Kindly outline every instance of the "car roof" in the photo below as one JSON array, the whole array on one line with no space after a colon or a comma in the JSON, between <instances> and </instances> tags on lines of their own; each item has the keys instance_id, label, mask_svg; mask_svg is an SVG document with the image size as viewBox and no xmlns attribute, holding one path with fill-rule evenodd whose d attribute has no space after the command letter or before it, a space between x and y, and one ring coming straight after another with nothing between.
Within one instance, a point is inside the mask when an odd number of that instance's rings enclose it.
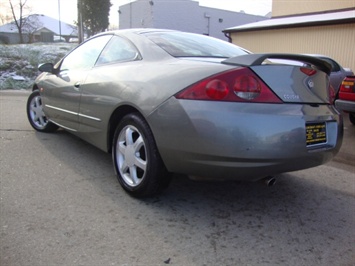
<instances>
[{"instance_id":1,"label":"car roof","mask_svg":"<svg viewBox=\"0 0 355 266\"><path fill-rule=\"evenodd\" d=\"M133 29L128 29L116 30L104 32L107 34L123 34L132 33L141 34L145 33L160 32L178 32L180 31L166 29L162 29L146 28L131 28Z\"/></svg>"}]
</instances>

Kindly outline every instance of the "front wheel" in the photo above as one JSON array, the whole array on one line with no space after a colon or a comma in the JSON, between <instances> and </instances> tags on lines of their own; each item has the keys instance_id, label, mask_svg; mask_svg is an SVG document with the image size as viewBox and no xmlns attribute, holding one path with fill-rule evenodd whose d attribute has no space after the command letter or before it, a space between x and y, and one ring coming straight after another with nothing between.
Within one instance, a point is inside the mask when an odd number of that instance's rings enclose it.
<instances>
[{"instance_id":1,"label":"front wheel","mask_svg":"<svg viewBox=\"0 0 355 266\"><path fill-rule=\"evenodd\" d=\"M47 118L43 111L42 99L38 90L34 90L30 95L27 102L27 107L26 105L28 119L32 127L36 130L42 132L52 132L58 129L58 126L50 122Z\"/></svg>"},{"instance_id":2,"label":"front wheel","mask_svg":"<svg viewBox=\"0 0 355 266\"><path fill-rule=\"evenodd\" d=\"M113 161L118 180L126 192L135 197L142 197L151 196L160 192L169 184L171 178L164 165L157 148L155 142L153 135L146 121L138 113L133 113L124 117L117 127L115 133L113 143Z\"/></svg>"}]
</instances>

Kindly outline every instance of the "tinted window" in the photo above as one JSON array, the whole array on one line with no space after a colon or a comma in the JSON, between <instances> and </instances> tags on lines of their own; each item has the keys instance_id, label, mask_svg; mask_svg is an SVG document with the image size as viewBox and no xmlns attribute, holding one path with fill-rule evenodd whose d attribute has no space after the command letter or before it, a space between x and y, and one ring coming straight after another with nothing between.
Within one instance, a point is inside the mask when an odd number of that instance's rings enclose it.
<instances>
[{"instance_id":1,"label":"tinted window","mask_svg":"<svg viewBox=\"0 0 355 266\"><path fill-rule=\"evenodd\" d=\"M152 33L144 33L148 38L167 52L171 55L175 57L216 57L227 58L236 56L241 55L248 54L248 52L235 45L229 43L221 40L206 36L202 35L180 32L156 32Z\"/></svg>"},{"instance_id":2,"label":"tinted window","mask_svg":"<svg viewBox=\"0 0 355 266\"><path fill-rule=\"evenodd\" d=\"M111 39L112 35L103 35L105 36L100 36L90 40L84 43L77 48L68 55L64 59L61 66L61 71L70 70L84 69L88 69L93 67L96 61L102 50L110 39Z\"/></svg>"},{"instance_id":3,"label":"tinted window","mask_svg":"<svg viewBox=\"0 0 355 266\"><path fill-rule=\"evenodd\" d=\"M117 36L114 36L106 46L102 52L96 64L99 65L110 63L118 62L131 61L138 59L140 59L139 54L135 47L127 40Z\"/></svg>"}]
</instances>

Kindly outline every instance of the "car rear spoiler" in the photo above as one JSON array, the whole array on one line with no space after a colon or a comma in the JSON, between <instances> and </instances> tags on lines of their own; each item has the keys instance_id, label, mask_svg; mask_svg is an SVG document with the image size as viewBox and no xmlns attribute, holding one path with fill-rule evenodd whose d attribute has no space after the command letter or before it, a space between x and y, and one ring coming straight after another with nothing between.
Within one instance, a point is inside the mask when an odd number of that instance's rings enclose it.
<instances>
[{"instance_id":1,"label":"car rear spoiler","mask_svg":"<svg viewBox=\"0 0 355 266\"><path fill-rule=\"evenodd\" d=\"M311 56L296 54L285 54L271 53L269 54L250 54L239 56L233 57L222 61L223 64L232 65L245 66L249 67L250 66L256 66L260 65L267 59L280 59L298 61L306 63L313 65L320 70L328 74L329 75L333 67L327 62L321 59Z\"/></svg>"}]
</instances>

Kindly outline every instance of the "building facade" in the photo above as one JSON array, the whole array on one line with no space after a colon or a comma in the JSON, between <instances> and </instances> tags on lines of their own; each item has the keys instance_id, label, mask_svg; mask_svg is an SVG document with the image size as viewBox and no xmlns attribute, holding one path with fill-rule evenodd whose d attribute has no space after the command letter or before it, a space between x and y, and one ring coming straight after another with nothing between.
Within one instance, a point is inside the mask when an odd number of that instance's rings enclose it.
<instances>
[{"instance_id":1,"label":"building facade","mask_svg":"<svg viewBox=\"0 0 355 266\"><path fill-rule=\"evenodd\" d=\"M67 42L71 38L77 38L78 34L77 31L77 27L47 16L39 14L34 14L27 17L24 17L25 23L22 29L23 41L24 43L41 42L53 42L57 38L65 39ZM0 40L7 44L15 44L20 43L20 38L18 30L16 26L15 21L7 24L0 26Z\"/></svg>"},{"instance_id":2,"label":"building facade","mask_svg":"<svg viewBox=\"0 0 355 266\"><path fill-rule=\"evenodd\" d=\"M232 42L245 48L255 53L267 53L272 52L291 53L314 54L321 54L326 55L334 59L344 67L350 68L355 72L355 53L354 49L355 39L355 4L354 0L341 0L335 1L313 0L305 1L283 0L273 0L272 11L272 19L265 21L243 25L226 29L223 31L231 37Z\"/></svg>"},{"instance_id":3,"label":"building facade","mask_svg":"<svg viewBox=\"0 0 355 266\"><path fill-rule=\"evenodd\" d=\"M149 1L145 0L138 0L119 7L119 29L136 28L152 28L171 29L195 33L207 35L221 39L228 40L222 31L225 28L268 19L267 17L261 16L251 15L239 12L234 12L218 9L200 6L197 1L185 0L153 0Z\"/></svg>"},{"instance_id":4,"label":"building facade","mask_svg":"<svg viewBox=\"0 0 355 266\"><path fill-rule=\"evenodd\" d=\"M299 14L315 13L328 12L332 10L350 9L354 8L355 2L354 0L310 0L306 1L294 0L272 0L272 16L273 18L289 16L293 16Z\"/></svg>"}]
</instances>

